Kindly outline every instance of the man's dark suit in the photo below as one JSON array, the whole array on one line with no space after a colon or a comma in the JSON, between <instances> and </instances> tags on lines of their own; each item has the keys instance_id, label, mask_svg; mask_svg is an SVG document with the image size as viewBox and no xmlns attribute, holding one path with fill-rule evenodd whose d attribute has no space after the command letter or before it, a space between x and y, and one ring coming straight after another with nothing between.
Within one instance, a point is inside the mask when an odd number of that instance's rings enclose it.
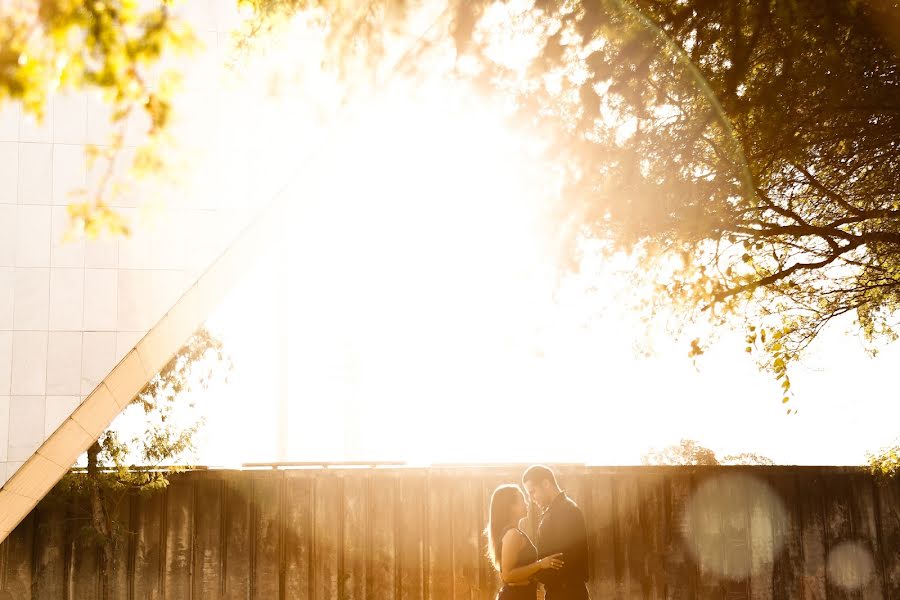
<instances>
[{"instance_id":1,"label":"man's dark suit","mask_svg":"<svg viewBox=\"0 0 900 600\"><path fill-rule=\"evenodd\" d=\"M590 600L586 585L588 574L587 538L584 519L581 509L561 491L544 514L539 527L537 548L540 559L561 552L564 565L560 570L545 570L540 572L539 579L545 586L547 600Z\"/></svg>"}]
</instances>

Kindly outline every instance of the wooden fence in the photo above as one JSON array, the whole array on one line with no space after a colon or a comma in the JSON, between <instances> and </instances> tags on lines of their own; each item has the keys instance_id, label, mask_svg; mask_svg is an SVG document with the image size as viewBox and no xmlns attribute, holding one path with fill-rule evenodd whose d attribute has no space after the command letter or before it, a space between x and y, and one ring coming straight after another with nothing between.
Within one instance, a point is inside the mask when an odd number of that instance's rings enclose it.
<instances>
[{"instance_id":1,"label":"wooden fence","mask_svg":"<svg viewBox=\"0 0 900 600\"><path fill-rule=\"evenodd\" d=\"M520 468L491 468L198 471L175 476L166 492L127 498L118 507L117 520L124 524L107 574L111 599L489 600L497 591L497 578L484 558L482 535L489 496L496 484L518 480ZM863 598L900 599L900 482L880 485L862 471L853 469L761 467L631 468L562 467L559 471L562 484L584 509L589 529L591 588L593 600L661 598L680 599L824 599ZM44 501L0 547L0 599L99 599L99 549L79 530L84 507Z\"/></svg>"}]
</instances>

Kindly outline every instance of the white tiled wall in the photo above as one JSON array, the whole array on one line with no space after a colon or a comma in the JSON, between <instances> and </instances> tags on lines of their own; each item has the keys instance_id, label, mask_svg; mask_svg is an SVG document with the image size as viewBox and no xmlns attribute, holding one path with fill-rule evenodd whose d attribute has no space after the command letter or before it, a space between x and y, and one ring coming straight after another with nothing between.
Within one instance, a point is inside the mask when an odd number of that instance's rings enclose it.
<instances>
[{"instance_id":1,"label":"white tiled wall","mask_svg":"<svg viewBox=\"0 0 900 600\"><path fill-rule=\"evenodd\" d=\"M85 396L91 392L102 380L108 372L111 365L115 364L116 350L116 333L112 331L108 332L102 331L85 331L82 339L80 395Z\"/></svg>"},{"instance_id":2,"label":"white tiled wall","mask_svg":"<svg viewBox=\"0 0 900 600\"><path fill-rule=\"evenodd\" d=\"M131 192L120 197L115 207L135 222L134 234L130 239L62 240L68 225L67 205L75 199L74 192L96 186L100 172L88 169L85 144L107 145L113 132L109 122L110 109L95 93L69 92L52 97L42 123L24 114L18 104L0 103L0 482L1 486L69 416L170 308L242 227L217 201L225 181L242 181L242 189L250 189L248 176L239 174L242 162L224 158L218 169L195 169L164 202L154 196L152 189L137 183ZM184 73L188 97L201 98L207 107L185 122L179 135L216 153L222 121L217 80L219 39L233 23L236 2L229 0L193 0L182 4L207 51L186 62ZM128 126L126 144L138 144L148 122L139 114ZM143 209L151 201L161 206L153 220L145 220ZM127 165L134 149L125 149L119 165ZM233 198L227 210L235 210Z\"/></svg>"},{"instance_id":3,"label":"white tiled wall","mask_svg":"<svg viewBox=\"0 0 900 600\"><path fill-rule=\"evenodd\" d=\"M44 428L46 405L46 400L44 396L34 395L10 396L9 415L10 423L16 425L9 427L7 459L11 461L24 461L28 459L44 439Z\"/></svg>"}]
</instances>

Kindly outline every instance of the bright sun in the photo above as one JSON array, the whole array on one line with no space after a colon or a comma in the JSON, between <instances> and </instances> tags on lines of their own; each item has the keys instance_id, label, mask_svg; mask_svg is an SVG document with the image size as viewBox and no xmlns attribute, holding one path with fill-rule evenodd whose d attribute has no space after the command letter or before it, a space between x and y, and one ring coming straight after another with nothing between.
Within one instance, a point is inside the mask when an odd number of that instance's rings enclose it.
<instances>
[{"instance_id":1,"label":"bright sun","mask_svg":"<svg viewBox=\"0 0 900 600\"><path fill-rule=\"evenodd\" d=\"M497 435L485 435L475 444L460 444L459 431L476 430L491 422L524 426L545 403L553 379L540 359L544 339L558 317L555 249L547 229L548 215L560 191L557 176L540 158L540 139L509 124L507 105L480 95L446 69L414 82L397 77L342 104L323 73L279 79L282 92L276 97L259 96L267 68L281 74L285 66L268 58L264 68L250 70L250 82L238 81L228 110L265 102L264 121L230 137L235 150L248 147L281 170L271 190L287 200L288 241L268 254L210 322L222 331L237 367L229 385L217 394L226 405L254 397L254 414L225 410L231 417L210 417L210 426L262 432L240 452L232 442L212 443L208 451L222 462L235 462L239 454L300 460L399 458L408 462L506 460L518 457L519 449L505 448ZM292 37L298 55L308 56L316 38ZM292 96L287 88L309 90L312 79L319 96ZM280 439L271 432L273 421L284 424Z\"/></svg>"},{"instance_id":2,"label":"bright sun","mask_svg":"<svg viewBox=\"0 0 900 600\"><path fill-rule=\"evenodd\" d=\"M515 372L535 360L536 336L553 303L554 257L541 223L554 192L552 179L538 164L533 140L507 127L499 109L460 86L438 81L426 85L396 86L349 115L290 189L290 242L284 252L287 285L272 294L287 293L287 315L259 311L260 297L250 292L243 302L223 309L222 322L251 319L258 326L271 327L287 339L273 345L287 350L289 414L292 456L372 458L374 452L414 462L465 455L458 452L458 441L440 436L442 429L466 426L473 413L503 421L503 406L516 406L525 390L515 390L516 402L502 402L514 391ZM479 445L468 458L499 456L503 449ZM257 341L234 339L232 347L259 347ZM338 422L346 425L343 432L331 425ZM310 421L330 425L308 428ZM404 434L419 431L420 440Z\"/></svg>"},{"instance_id":3,"label":"bright sun","mask_svg":"<svg viewBox=\"0 0 900 600\"><path fill-rule=\"evenodd\" d=\"M196 396L208 421L199 441L199 464L231 466L268 461L542 462L633 464L645 450L692 438L729 451L759 450L781 461L845 461L869 441L847 435L845 423L857 414L834 399L866 396L856 388L837 393L840 386L871 379L873 398L882 396L877 377L841 377L867 367L862 362L806 384L816 402L834 402L832 421L804 416L786 422L779 403L766 403L776 385L744 359L741 343L727 340L705 356L702 373L688 360L686 344L642 322L630 299L634 291L621 274L635 268L634 259L612 260L587 252L579 275L558 272L558 250L550 225L562 193L561 176L546 159L540 133L511 125L509 100L478 95L457 71L477 69L477 64L437 44L416 57L417 79L409 79L399 65L413 36L400 36L375 80L358 76L350 90L334 73L322 68L324 33L304 17L294 19L281 36L235 71L223 73L224 94L194 90L176 106L172 130L177 139L201 141L180 149L189 158L177 191L191 201L190 210L220 209L215 222L229 240L253 213L282 198L283 241L277 237L206 324L222 337L236 367L228 381ZM481 20L497 30L497 43L488 44L492 58L514 72L522 71L537 50L526 30L540 30L527 1L494 3ZM446 4L425 2L438 8L418 19L416 31L425 30ZM629 125L611 113L607 126L626 136ZM654 356L636 356L635 340L652 343Z\"/></svg>"}]
</instances>

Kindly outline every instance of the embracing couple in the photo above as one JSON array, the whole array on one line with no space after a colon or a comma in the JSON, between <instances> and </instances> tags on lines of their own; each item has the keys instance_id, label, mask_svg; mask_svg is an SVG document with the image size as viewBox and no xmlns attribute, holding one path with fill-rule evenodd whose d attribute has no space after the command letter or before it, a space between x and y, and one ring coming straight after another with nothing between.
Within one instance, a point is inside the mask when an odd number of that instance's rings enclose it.
<instances>
[{"instance_id":1,"label":"embracing couple","mask_svg":"<svg viewBox=\"0 0 900 600\"><path fill-rule=\"evenodd\" d=\"M502 585L496 600L536 600L538 583L544 586L546 600L590 600L586 585L588 577L586 528L582 511L560 488L553 472L548 467L535 465L527 469L521 479L529 499L541 509L542 515L535 545L518 524L527 517L528 505L518 485L501 485L493 492L490 504L488 524L486 528L489 558L500 575Z\"/></svg>"}]
</instances>

